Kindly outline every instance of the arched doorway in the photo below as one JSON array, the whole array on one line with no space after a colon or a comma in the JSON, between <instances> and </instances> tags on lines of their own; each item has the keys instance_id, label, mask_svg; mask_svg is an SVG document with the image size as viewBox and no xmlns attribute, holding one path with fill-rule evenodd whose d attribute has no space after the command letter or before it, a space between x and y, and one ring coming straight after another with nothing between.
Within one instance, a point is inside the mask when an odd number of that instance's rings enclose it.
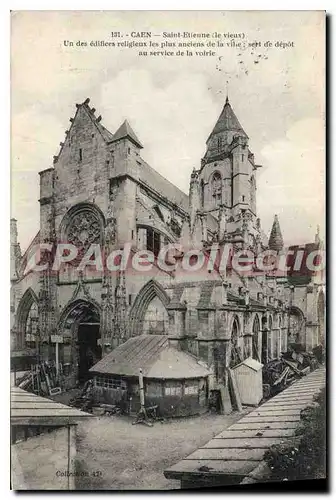
<instances>
[{"instance_id":1,"label":"arched doorway","mask_svg":"<svg viewBox=\"0 0 336 500\"><path fill-rule=\"evenodd\" d=\"M73 368L77 367L77 379L80 383L84 383L89 377L89 370L102 356L102 349L99 341L100 337L100 311L98 305L89 301L80 299L68 305L62 315L59 329L62 330L63 337L71 341L64 344L61 359L63 358L63 362L70 362Z\"/></svg>"},{"instance_id":2,"label":"arched doorway","mask_svg":"<svg viewBox=\"0 0 336 500\"><path fill-rule=\"evenodd\" d=\"M259 349L259 341L260 323L258 315L256 314L253 322L252 333L253 333L252 338L252 357L257 360L259 361L260 360Z\"/></svg>"},{"instance_id":3,"label":"arched doorway","mask_svg":"<svg viewBox=\"0 0 336 500\"><path fill-rule=\"evenodd\" d=\"M288 340L288 344L299 343L304 343L303 332L304 320L304 316L302 311L297 307L291 307L289 317L289 325Z\"/></svg>"},{"instance_id":4,"label":"arched doorway","mask_svg":"<svg viewBox=\"0 0 336 500\"><path fill-rule=\"evenodd\" d=\"M325 344L325 299L324 294L322 291L319 293L317 305L318 323L318 344L322 345L323 347Z\"/></svg>"}]
</instances>

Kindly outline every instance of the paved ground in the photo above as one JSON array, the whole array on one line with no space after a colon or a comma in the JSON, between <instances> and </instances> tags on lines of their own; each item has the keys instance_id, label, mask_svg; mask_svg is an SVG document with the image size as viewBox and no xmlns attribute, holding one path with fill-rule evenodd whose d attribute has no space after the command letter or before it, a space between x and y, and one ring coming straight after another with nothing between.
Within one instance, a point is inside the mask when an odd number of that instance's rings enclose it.
<instances>
[{"instance_id":1,"label":"paved ground","mask_svg":"<svg viewBox=\"0 0 336 500\"><path fill-rule=\"evenodd\" d=\"M241 413L236 412L228 416L208 414L202 416L184 419L175 419L161 423L157 421L152 428L140 424L132 425L132 418L120 416L109 416L97 417L86 422L78 425L78 460L77 464L78 470L90 472L90 477L77 478L77 488L81 489L134 490L139 489L164 490L180 488L180 482L166 479L163 474L164 470L207 442L214 436L225 429L238 420L250 410L246 410ZM95 477L91 474L96 471L101 472L101 477Z\"/></svg>"}]
</instances>

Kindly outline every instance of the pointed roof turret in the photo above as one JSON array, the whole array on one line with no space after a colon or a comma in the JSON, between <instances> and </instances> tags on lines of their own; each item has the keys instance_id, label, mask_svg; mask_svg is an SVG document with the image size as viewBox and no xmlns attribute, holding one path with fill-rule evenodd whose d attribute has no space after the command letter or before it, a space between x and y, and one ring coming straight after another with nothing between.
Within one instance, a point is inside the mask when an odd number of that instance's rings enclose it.
<instances>
[{"instance_id":1,"label":"pointed roof turret","mask_svg":"<svg viewBox=\"0 0 336 500\"><path fill-rule=\"evenodd\" d=\"M278 217L279 216L275 215L269 239L269 249L273 250L278 251L282 250L284 245Z\"/></svg>"},{"instance_id":2,"label":"pointed roof turret","mask_svg":"<svg viewBox=\"0 0 336 500\"><path fill-rule=\"evenodd\" d=\"M215 126L207 140L207 143L213 136L223 132L232 132L238 135L248 138L233 110L230 104L228 96L227 95L225 104L221 113L217 121Z\"/></svg>"},{"instance_id":3,"label":"pointed roof turret","mask_svg":"<svg viewBox=\"0 0 336 500\"><path fill-rule=\"evenodd\" d=\"M143 147L132 128L127 120L125 120L113 136L113 138L111 142L114 142L121 139L127 138L131 140L135 145L142 149Z\"/></svg>"}]
</instances>

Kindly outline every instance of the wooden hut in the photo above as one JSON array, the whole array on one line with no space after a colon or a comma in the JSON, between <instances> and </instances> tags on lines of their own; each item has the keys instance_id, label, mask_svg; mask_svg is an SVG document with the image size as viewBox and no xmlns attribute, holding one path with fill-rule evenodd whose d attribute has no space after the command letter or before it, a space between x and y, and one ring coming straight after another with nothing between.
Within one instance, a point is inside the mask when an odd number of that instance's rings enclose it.
<instances>
[{"instance_id":1,"label":"wooden hut","mask_svg":"<svg viewBox=\"0 0 336 500\"><path fill-rule=\"evenodd\" d=\"M120 345L96 364L89 370L93 375L94 397L101 403L119 405L125 413L136 414L140 408L139 371L142 370L144 383L145 407L157 405L159 416L186 416L201 413L207 410L208 386L208 377L210 373L194 356L171 345L167 336L155 335L141 335L130 339Z\"/></svg>"}]
</instances>

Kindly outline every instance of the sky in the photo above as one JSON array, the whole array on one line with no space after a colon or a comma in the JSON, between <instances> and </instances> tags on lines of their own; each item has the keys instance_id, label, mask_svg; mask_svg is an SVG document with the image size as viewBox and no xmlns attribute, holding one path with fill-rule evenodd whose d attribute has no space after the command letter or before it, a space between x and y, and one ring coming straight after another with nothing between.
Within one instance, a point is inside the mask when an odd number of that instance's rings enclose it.
<instances>
[{"instance_id":1,"label":"sky","mask_svg":"<svg viewBox=\"0 0 336 500\"><path fill-rule=\"evenodd\" d=\"M11 216L18 220L19 241L23 251L39 229L39 171L49 168L75 112L75 105L90 97L90 103L102 117L102 122L113 134L126 117L144 146L142 156L151 166L184 191L188 192L190 173L194 167L198 169L205 150L205 142L223 108L227 91L231 105L248 136L250 148L255 155L256 163L262 165L257 178L257 209L264 232L269 235L274 215L278 214L285 244L298 244L314 240L317 224L324 235L325 185L325 116L324 13L310 11L252 12L188 11L184 12L42 11L12 12L11 45ZM111 31L131 32L148 31L161 35L153 39L159 41L175 41L171 38L163 39L162 32L195 32L244 33L245 47L216 49L215 57L140 57L136 50L108 48L65 46L64 40L78 41L111 40ZM286 48L264 47L266 41L292 42L293 46ZM248 42L261 41L261 47L248 47Z\"/></svg>"}]
</instances>

